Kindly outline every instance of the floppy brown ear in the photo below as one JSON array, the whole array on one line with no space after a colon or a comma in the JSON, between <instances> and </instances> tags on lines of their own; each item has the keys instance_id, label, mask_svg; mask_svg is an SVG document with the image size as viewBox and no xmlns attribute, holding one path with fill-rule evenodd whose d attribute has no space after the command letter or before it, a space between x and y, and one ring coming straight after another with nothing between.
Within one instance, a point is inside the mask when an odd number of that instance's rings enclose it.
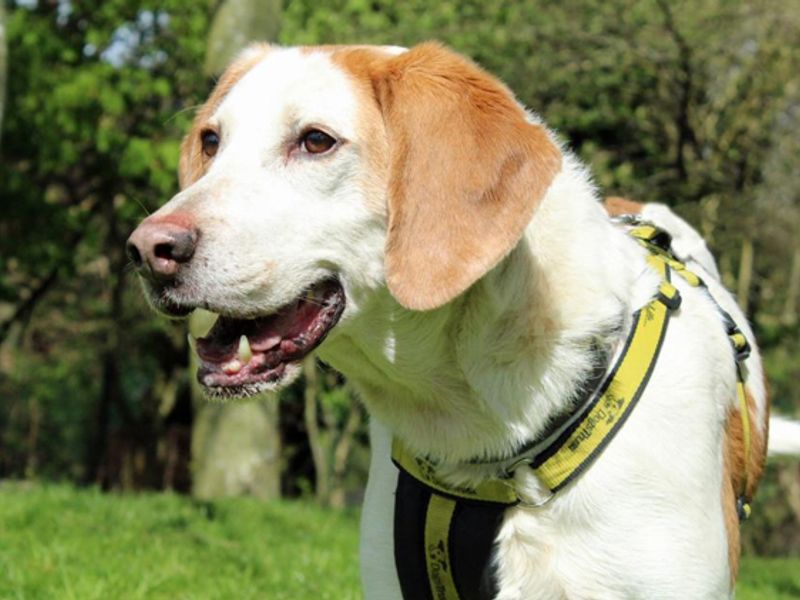
<instances>
[{"instance_id":1,"label":"floppy brown ear","mask_svg":"<svg viewBox=\"0 0 800 600\"><path fill-rule=\"evenodd\" d=\"M390 147L389 218L385 263L388 287L395 298L406 308L423 310L439 307L461 294L514 248L561 164L561 154L541 127L527 122L525 113L504 85L465 58L436 44L427 42L387 61L371 78L383 113Z\"/></svg>"}]
</instances>

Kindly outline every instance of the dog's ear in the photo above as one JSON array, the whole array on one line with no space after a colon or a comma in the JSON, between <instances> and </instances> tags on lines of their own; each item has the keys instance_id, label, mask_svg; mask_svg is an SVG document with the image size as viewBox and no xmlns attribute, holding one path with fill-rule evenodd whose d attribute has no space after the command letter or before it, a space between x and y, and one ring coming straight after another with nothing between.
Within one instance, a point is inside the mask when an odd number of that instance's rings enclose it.
<instances>
[{"instance_id":1,"label":"dog's ear","mask_svg":"<svg viewBox=\"0 0 800 600\"><path fill-rule=\"evenodd\" d=\"M525 113L504 85L468 60L436 44L427 42L389 60L372 72L372 83L382 110L391 151L388 207L389 217L385 263L388 289L403 306L418 310L434 309L457 297L508 254L518 242L535 209L561 166L561 154L542 128L527 121Z\"/></svg>"}]
</instances>

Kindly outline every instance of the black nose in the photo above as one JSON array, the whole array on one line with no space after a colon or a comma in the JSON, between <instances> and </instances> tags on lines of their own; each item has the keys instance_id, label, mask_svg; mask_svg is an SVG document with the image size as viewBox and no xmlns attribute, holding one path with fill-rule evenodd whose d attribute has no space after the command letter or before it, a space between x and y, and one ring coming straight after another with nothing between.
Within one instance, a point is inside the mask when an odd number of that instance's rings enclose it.
<instances>
[{"instance_id":1,"label":"black nose","mask_svg":"<svg viewBox=\"0 0 800 600\"><path fill-rule=\"evenodd\" d=\"M199 235L197 229L171 222L157 221L150 222L146 220L136 229L127 241L126 248L128 256L141 273L150 279L162 282L167 282L174 279L182 265L189 262L194 253Z\"/></svg>"}]
</instances>

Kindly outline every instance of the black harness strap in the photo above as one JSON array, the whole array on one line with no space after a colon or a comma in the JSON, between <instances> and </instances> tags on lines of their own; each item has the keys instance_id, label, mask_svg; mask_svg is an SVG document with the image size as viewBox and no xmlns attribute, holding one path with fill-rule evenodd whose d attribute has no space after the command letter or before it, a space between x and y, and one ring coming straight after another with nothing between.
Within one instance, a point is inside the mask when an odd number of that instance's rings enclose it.
<instances>
[{"instance_id":1,"label":"black harness strap","mask_svg":"<svg viewBox=\"0 0 800 600\"><path fill-rule=\"evenodd\" d=\"M395 560L403 596L407 600L490 600L496 596L498 589L492 558L494 544L507 504L458 499L436 492L410 475L398 464L400 470L396 492L394 519L394 542ZM432 507L446 515L450 508L449 517L439 524L445 528L441 536L431 536L431 521L428 517Z\"/></svg>"}]
</instances>

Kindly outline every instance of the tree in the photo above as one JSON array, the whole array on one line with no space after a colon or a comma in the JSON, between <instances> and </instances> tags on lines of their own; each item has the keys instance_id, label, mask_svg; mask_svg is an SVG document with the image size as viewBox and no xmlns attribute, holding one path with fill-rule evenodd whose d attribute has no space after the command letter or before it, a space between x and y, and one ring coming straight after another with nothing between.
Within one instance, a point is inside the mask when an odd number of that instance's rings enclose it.
<instances>
[{"instance_id":1,"label":"tree","mask_svg":"<svg viewBox=\"0 0 800 600\"><path fill-rule=\"evenodd\" d=\"M0 142L2 138L2 123L5 100L7 61L6 24L5 7L4 3L0 3Z\"/></svg>"},{"instance_id":2,"label":"tree","mask_svg":"<svg viewBox=\"0 0 800 600\"><path fill-rule=\"evenodd\" d=\"M0 389L5 405L0 417L5 452L0 462L0 472L20 475L24 470L101 482L106 486L160 484L159 436L169 417L170 406L185 385L185 341L174 325L152 318L135 286L129 286L123 252L124 240L146 211L174 193L179 134L188 125L188 117L180 113L181 101L204 93L187 68L201 61L204 44L196 43L207 26L207 16L178 2L165 2L156 13L129 1L73 3L41 3L31 8L18 6L8 15L9 63L7 109L3 123L3 160L0 166L0 195L3 199L3 218L0 222Z\"/></svg>"},{"instance_id":3,"label":"tree","mask_svg":"<svg viewBox=\"0 0 800 600\"><path fill-rule=\"evenodd\" d=\"M314 356L309 356L303 361L304 385L303 392L304 420L314 467L316 500L322 504L340 508L345 507L347 489L346 478L349 459L359 433L363 433L363 410L355 397L334 372L321 370Z\"/></svg>"},{"instance_id":4,"label":"tree","mask_svg":"<svg viewBox=\"0 0 800 600\"><path fill-rule=\"evenodd\" d=\"M276 394L269 394L245 403L223 404L207 403L198 384L193 384L193 390L196 415L192 435L192 459L193 493L202 498L251 494L264 499L280 497L281 449L278 421L278 399ZM263 2L252 0L226 0L218 9L212 22L205 62L207 76L219 75L233 56L250 42L274 40L279 29L281 3L277 1ZM197 311L191 318L191 329L198 335L208 330L214 321L210 314ZM193 364L190 372L196 371Z\"/></svg>"}]
</instances>

